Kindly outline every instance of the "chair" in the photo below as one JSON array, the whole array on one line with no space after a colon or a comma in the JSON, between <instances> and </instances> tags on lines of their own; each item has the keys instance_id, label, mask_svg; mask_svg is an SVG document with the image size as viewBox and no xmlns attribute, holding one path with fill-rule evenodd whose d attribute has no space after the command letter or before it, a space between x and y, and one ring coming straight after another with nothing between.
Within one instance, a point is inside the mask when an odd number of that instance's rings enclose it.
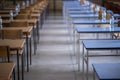
<instances>
[{"instance_id":1,"label":"chair","mask_svg":"<svg viewBox=\"0 0 120 80\"><path fill-rule=\"evenodd\" d=\"M23 36L22 30L18 29L3 29L2 32L2 39L22 39L22 34ZM9 55L11 56L16 55L21 57L22 63L21 61L22 67L22 79L23 77L24 72L23 74L24 71L23 68L24 67L23 58L24 54L23 53L24 49L23 48L19 48L21 49L15 50L14 49L9 51ZM18 55L17 53L18 50ZM17 66L19 66L18 64Z\"/></svg>"},{"instance_id":2,"label":"chair","mask_svg":"<svg viewBox=\"0 0 120 80\"><path fill-rule=\"evenodd\" d=\"M27 9L23 9L20 11L20 15L22 13L30 14L31 12L31 11Z\"/></svg>"},{"instance_id":3,"label":"chair","mask_svg":"<svg viewBox=\"0 0 120 80\"><path fill-rule=\"evenodd\" d=\"M22 30L18 29L17 30L11 29L7 30L6 28L6 30L2 30L2 39L22 39L23 38L22 34L23 36ZM16 51L12 50L14 51L10 51L10 55L16 55L17 54ZM23 49L20 49L19 52L20 56L23 52Z\"/></svg>"},{"instance_id":4,"label":"chair","mask_svg":"<svg viewBox=\"0 0 120 80\"><path fill-rule=\"evenodd\" d=\"M31 52L32 54L32 44L31 37L31 33L23 33L22 36L22 38L26 39L26 43L27 53L30 49L30 64L32 64L31 57L32 57ZM14 20L16 21L12 21L10 24L10 27L28 27L29 25L27 21L28 20ZM34 44L35 46L35 42L34 40ZM21 54L21 51L20 52Z\"/></svg>"},{"instance_id":5,"label":"chair","mask_svg":"<svg viewBox=\"0 0 120 80\"><path fill-rule=\"evenodd\" d=\"M14 62L10 62L10 50L9 46L0 46L0 58L4 59L8 59L7 60L6 62L2 60L2 63L0 63L0 80L7 80L8 79L9 80L13 80L12 78L12 74L14 74L14 79L15 80L15 72L14 71L15 67L15 63ZM3 79L1 79L1 78L2 78Z\"/></svg>"},{"instance_id":6,"label":"chair","mask_svg":"<svg viewBox=\"0 0 120 80\"><path fill-rule=\"evenodd\" d=\"M22 37L22 30L18 30L20 29L16 30L12 29L9 30L5 29L7 30L2 30L2 39L21 39Z\"/></svg>"},{"instance_id":7,"label":"chair","mask_svg":"<svg viewBox=\"0 0 120 80\"><path fill-rule=\"evenodd\" d=\"M3 59L7 59L7 62L10 62L10 50L9 46L0 46L0 58Z\"/></svg>"},{"instance_id":8,"label":"chair","mask_svg":"<svg viewBox=\"0 0 120 80\"><path fill-rule=\"evenodd\" d=\"M11 27L26 27L30 25L28 23L27 20L26 21L18 20L13 20L15 21L11 21L9 25Z\"/></svg>"},{"instance_id":9,"label":"chair","mask_svg":"<svg viewBox=\"0 0 120 80\"><path fill-rule=\"evenodd\" d=\"M21 19L19 20L24 19L29 19L30 18L29 14L25 13L25 14L20 13L22 14L18 14L15 19Z\"/></svg>"}]
</instances>

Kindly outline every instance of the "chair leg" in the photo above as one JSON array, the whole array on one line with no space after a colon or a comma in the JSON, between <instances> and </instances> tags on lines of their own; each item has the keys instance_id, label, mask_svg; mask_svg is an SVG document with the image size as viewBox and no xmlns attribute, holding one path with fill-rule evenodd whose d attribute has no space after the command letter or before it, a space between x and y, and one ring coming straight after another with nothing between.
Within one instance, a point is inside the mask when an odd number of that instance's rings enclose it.
<instances>
[{"instance_id":1,"label":"chair leg","mask_svg":"<svg viewBox=\"0 0 120 80\"><path fill-rule=\"evenodd\" d=\"M24 51L23 54L21 56L21 60L22 72L22 80L24 80Z\"/></svg>"}]
</instances>

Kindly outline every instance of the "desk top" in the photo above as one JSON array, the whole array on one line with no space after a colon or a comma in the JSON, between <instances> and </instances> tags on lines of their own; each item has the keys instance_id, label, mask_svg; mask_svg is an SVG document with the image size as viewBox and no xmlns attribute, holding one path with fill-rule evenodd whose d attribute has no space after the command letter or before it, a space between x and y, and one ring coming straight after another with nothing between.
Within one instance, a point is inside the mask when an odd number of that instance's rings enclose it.
<instances>
[{"instance_id":1,"label":"desk top","mask_svg":"<svg viewBox=\"0 0 120 80\"><path fill-rule=\"evenodd\" d=\"M119 49L120 49L120 40L83 40L82 42L84 46L87 50L98 50L103 49L101 50L111 49L109 50L114 49L116 49L114 50Z\"/></svg>"},{"instance_id":2,"label":"desk top","mask_svg":"<svg viewBox=\"0 0 120 80\"><path fill-rule=\"evenodd\" d=\"M77 27L76 29L77 33L115 33L120 32L120 27L115 27L112 29L109 27L105 28L95 27L81 28Z\"/></svg>"},{"instance_id":3,"label":"desk top","mask_svg":"<svg viewBox=\"0 0 120 80\"><path fill-rule=\"evenodd\" d=\"M40 14L38 13L35 13L31 14L31 17L40 17Z\"/></svg>"},{"instance_id":4,"label":"desk top","mask_svg":"<svg viewBox=\"0 0 120 80\"><path fill-rule=\"evenodd\" d=\"M31 12L39 13L40 15L41 11L38 9L40 8L34 10Z\"/></svg>"},{"instance_id":5,"label":"desk top","mask_svg":"<svg viewBox=\"0 0 120 80\"><path fill-rule=\"evenodd\" d=\"M6 30L13 29L15 30L18 29L22 30L22 32L26 33L31 32L33 27L31 26L27 27L3 27L2 30Z\"/></svg>"},{"instance_id":6,"label":"desk top","mask_svg":"<svg viewBox=\"0 0 120 80\"><path fill-rule=\"evenodd\" d=\"M108 20L104 21L100 20L84 20L86 21L80 20L73 20L73 22L71 23L76 24L85 24L83 25L92 24L110 24L110 21ZM119 21L115 20L114 23L117 23Z\"/></svg>"},{"instance_id":7,"label":"desk top","mask_svg":"<svg viewBox=\"0 0 120 80\"><path fill-rule=\"evenodd\" d=\"M9 14L10 12L10 10L0 10L0 14ZM12 12L15 13L15 10Z\"/></svg>"},{"instance_id":8,"label":"desk top","mask_svg":"<svg viewBox=\"0 0 120 80\"><path fill-rule=\"evenodd\" d=\"M24 47L25 39L19 39L15 40L9 39L3 39L5 40L0 40L0 46L3 45L7 45L11 48L9 49L22 49Z\"/></svg>"},{"instance_id":9,"label":"desk top","mask_svg":"<svg viewBox=\"0 0 120 80\"><path fill-rule=\"evenodd\" d=\"M37 19L19 19L15 20L12 20L18 22L25 22L25 21L29 23L29 24L36 25ZM3 20L2 22L6 24L10 24L8 23L13 22L9 20Z\"/></svg>"},{"instance_id":10,"label":"desk top","mask_svg":"<svg viewBox=\"0 0 120 80\"><path fill-rule=\"evenodd\" d=\"M97 18L98 16L98 14L96 14L90 13L92 14L88 13L90 14L70 14L69 17L72 18Z\"/></svg>"},{"instance_id":11,"label":"desk top","mask_svg":"<svg viewBox=\"0 0 120 80\"><path fill-rule=\"evenodd\" d=\"M98 14L94 14L94 12L93 11L81 11L81 12L77 12L77 11L69 11L70 12L73 12L69 15L70 16L70 18L97 18L98 17ZM115 18L119 18L120 16L119 14L114 14L114 16ZM82 12L84 12L82 13ZM76 13L75 12L76 12ZM84 13L84 14L83 14Z\"/></svg>"},{"instance_id":12,"label":"desk top","mask_svg":"<svg viewBox=\"0 0 120 80\"><path fill-rule=\"evenodd\" d=\"M15 64L13 63L0 63L0 80L10 80L10 78L12 74L13 68L14 70Z\"/></svg>"},{"instance_id":13,"label":"desk top","mask_svg":"<svg viewBox=\"0 0 120 80\"><path fill-rule=\"evenodd\" d=\"M16 7L8 7L3 9L4 10L13 10L14 12L15 8ZM20 9L23 10L21 9L26 9L21 7Z\"/></svg>"},{"instance_id":14,"label":"desk top","mask_svg":"<svg viewBox=\"0 0 120 80\"><path fill-rule=\"evenodd\" d=\"M95 69L95 73L96 72L99 79L100 80L120 80L120 63L102 63L98 64L93 64L93 68Z\"/></svg>"},{"instance_id":15,"label":"desk top","mask_svg":"<svg viewBox=\"0 0 120 80\"><path fill-rule=\"evenodd\" d=\"M11 16L8 14L0 14L0 15L2 18L5 17L9 18ZM15 13L13 16L14 17L16 17Z\"/></svg>"},{"instance_id":16,"label":"desk top","mask_svg":"<svg viewBox=\"0 0 120 80\"><path fill-rule=\"evenodd\" d=\"M81 5L79 4L64 4L65 7L81 7Z\"/></svg>"},{"instance_id":17,"label":"desk top","mask_svg":"<svg viewBox=\"0 0 120 80\"><path fill-rule=\"evenodd\" d=\"M72 14L93 14L95 13L91 10L92 11L70 11L67 13Z\"/></svg>"},{"instance_id":18,"label":"desk top","mask_svg":"<svg viewBox=\"0 0 120 80\"><path fill-rule=\"evenodd\" d=\"M80 5L80 2L78 1L63 1L64 6L65 5L69 5L73 4L76 5L76 4Z\"/></svg>"},{"instance_id":19,"label":"desk top","mask_svg":"<svg viewBox=\"0 0 120 80\"><path fill-rule=\"evenodd\" d=\"M87 6L78 6L76 7L68 7L67 10L69 10L70 12L70 10L74 11L85 10L91 10L91 8Z\"/></svg>"},{"instance_id":20,"label":"desk top","mask_svg":"<svg viewBox=\"0 0 120 80\"><path fill-rule=\"evenodd\" d=\"M36 24L37 20L35 19L15 19L17 20L12 20L18 22L23 22L27 21L27 22L32 24Z\"/></svg>"}]
</instances>

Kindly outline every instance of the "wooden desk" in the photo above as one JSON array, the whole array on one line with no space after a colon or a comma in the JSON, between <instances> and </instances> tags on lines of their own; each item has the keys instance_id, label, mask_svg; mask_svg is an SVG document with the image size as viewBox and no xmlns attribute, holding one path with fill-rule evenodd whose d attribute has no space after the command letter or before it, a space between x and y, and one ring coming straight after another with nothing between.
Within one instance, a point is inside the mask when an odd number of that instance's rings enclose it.
<instances>
[{"instance_id":1,"label":"wooden desk","mask_svg":"<svg viewBox=\"0 0 120 80\"><path fill-rule=\"evenodd\" d=\"M21 29L23 33L30 33L32 30L32 26L28 26L30 27L3 27L2 30L7 30L12 29L16 30L17 29Z\"/></svg>"},{"instance_id":2,"label":"wooden desk","mask_svg":"<svg viewBox=\"0 0 120 80\"><path fill-rule=\"evenodd\" d=\"M39 28L36 27L36 23L39 22L35 19L23 19L25 20L21 19L16 19L18 20L14 20L12 21L21 22L26 22L24 21L28 22L29 25L32 25L33 29L33 39L34 43L33 41L34 45L34 54L36 54L36 46L37 48L36 44L37 40L36 42L37 38L36 40L36 32L38 35L38 40L39 38L39 31L38 33L39 29ZM13 22L9 20L3 20L3 27L5 24L5 27L11 23L9 22ZM21 27L22 27L22 26L21 25Z\"/></svg>"},{"instance_id":3,"label":"wooden desk","mask_svg":"<svg viewBox=\"0 0 120 80\"><path fill-rule=\"evenodd\" d=\"M13 72L14 67L15 69L15 64L13 63L0 63L0 80L10 80Z\"/></svg>"},{"instance_id":4,"label":"wooden desk","mask_svg":"<svg viewBox=\"0 0 120 80\"><path fill-rule=\"evenodd\" d=\"M0 10L0 14L9 14L10 12L10 10ZM15 11L13 10L14 15L15 13Z\"/></svg>"},{"instance_id":5,"label":"wooden desk","mask_svg":"<svg viewBox=\"0 0 120 80\"><path fill-rule=\"evenodd\" d=\"M40 14L38 13L34 13L30 15L32 19L33 18L34 20L34 18L39 20Z\"/></svg>"},{"instance_id":6,"label":"wooden desk","mask_svg":"<svg viewBox=\"0 0 120 80\"><path fill-rule=\"evenodd\" d=\"M34 13L40 14L42 11L38 10L34 10L34 11L31 12Z\"/></svg>"},{"instance_id":7,"label":"wooden desk","mask_svg":"<svg viewBox=\"0 0 120 80\"><path fill-rule=\"evenodd\" d=\"M20 80L20 76L19 63L19 50L23 49L25 43L25 39L12 40L10 39L3 39L5 40L0 40L0 46L6 45L4 46L8 45L10 48L10 50L16 50L17 52L17 66L18 76L18 80ZM24 73L23 66L23 62L21 66L22 66L22 80L23 78L23 73L24 75L23 71ZM23 55L21 56L22 58L22 63L23 61ZM20 53L20 55L21 55L21 54Z\"/></svg>"},{"instance_id":8,"label":"wooden desk","mask_svg":"<svg viewBox=\"0 0 120 80\"><path fill-rule=\"evenodd\" d=\"M17 40L5 39L4 40L0 40L0 46L5 45L9 45L10 49L14 50L17 49L22 49L24 46L25 40L24 39L20 39L19 41L19 39Z\"/></svg>"},{"instance_id":9,"label":"wooden desk","mask_svg":"<svg viewBox=\"0 0 120 80\"><path fill-rule=\"evenodd\" d=\"M18 29L22 30L22 31L25 35L26 41L26 45L27 51L26 49L27 57L27 71L29 71L29 55L30 57L30 65L32 61L32 54L31 43L30 41L30 45L29 47L29 42L28 37L29 39L29 35L31 32L33 27L31 26L27 27L3 27L2 30L7 30L14 29L14 30ZM30 51L30 56L29 53L29 49Z\"/></svg>"},{"instance_id":10,"label":"wooden desk","mask_svg":"<svg viewBox=\"0 0 120 80\"><path fill-rule=\"evenodd\" d=\"M35 26L37 22L37 20L35 19L23 19L25 20L21 19L16 19L18 20L12 20L18 22L23 22L27 21L28 23L29 24L33 26L35 28L37 27ZM7 26L11 23L9 22L13 22L9 20L3 20L3 24L9 24ZM6 26L5 25L5 27L6 27ZM21 25L21 27L22 27L22 26Z\"/></svg>"},{"instance_id":11,"label":"wooden desk","mask_svg":"<svg viewBox=\"0 0 120 80\"><path fill-rule=\"evenodd\" d=\"M8 14L0 14L0 15L2 18L3 19L8 19L9 21L10 15ZM17 16L14 14L13 17L13 19Z\"/></svg>"},{"instance_id":12,"label":"wooden desk","mask_svg":"<svg viewBox=\"0 0 120 80\"><path fill-rule=\"evenodd\" d=\"M6 7L8 8L4 8L4 10L15 10L15 7ZM20 10L24 9L25 8L20 8Z\"/></svg>"}]
</instances>

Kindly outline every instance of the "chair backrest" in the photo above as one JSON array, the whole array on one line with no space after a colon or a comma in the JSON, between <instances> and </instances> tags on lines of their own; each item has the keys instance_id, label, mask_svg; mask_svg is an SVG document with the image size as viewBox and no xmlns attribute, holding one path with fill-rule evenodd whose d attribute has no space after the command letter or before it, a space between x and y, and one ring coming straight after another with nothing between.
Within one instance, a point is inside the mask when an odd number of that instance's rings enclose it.
<instances>
[{"instance_id":1,"label":"chair backrest","mask_svg":"<svg viewBox=\"0 0 120 80\"><path fill-rule=\"evenodd\" d=\"M18 14L16 17L16 19L29 19L29 15L27 14Z\"/></svg>"},{"instance_id":2,"label":"chair backrest","mask_svg":"<svg viewBox=\"0 0 120 80\"><path fill-rule=\"evenodd\" d=\"M13 20L15 21L11 21L9 25L11 27L25 27L29 26L28 22L23 20L24 21L20 20Z\"/></svg>"},{"instance_id":3,"label":"chair backrest","mask_svg":"<svg viewBox=\"0 0 120 80\"><path fill-rule=\"evenodd\" d=\"M8 62L10 62L9 53L10 51L9 46L0 46L0 58L5 59L7 59Z\"/></svg>"},{"instance_id":4,"label":"chair backrest","mask_svg":"<svg viewBox=\"0 0 120 80\"><path fill-rule=\"evenodd\" d=\"M22 39L22 30L18 29L18 30L11 29L9 30L2 30L2 39Z\"/></svg>"},{"instance_id":5,"label":"chair backrest","mask_svg":"<svg viewBox=\"0 0 120 80\"><path fill-rule=\"evenodd\" d=\"M31 11L27 9L23 9L19 12L22 13L30 14L31 12Z\"/></svg>"}]
</instances>

